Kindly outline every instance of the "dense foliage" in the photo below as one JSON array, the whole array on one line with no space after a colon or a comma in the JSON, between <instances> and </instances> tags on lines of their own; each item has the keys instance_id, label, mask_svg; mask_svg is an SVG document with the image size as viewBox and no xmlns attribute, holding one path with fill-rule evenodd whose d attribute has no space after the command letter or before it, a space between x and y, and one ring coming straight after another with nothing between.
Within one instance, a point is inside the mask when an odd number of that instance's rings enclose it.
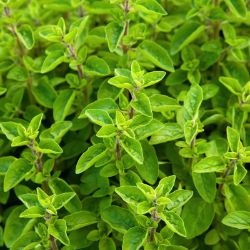
<instances>
[{"instance_id":1,"label":"dense foliage","mask_svg":"<svg viewBox=\"0 0 250 250\"><path fill-rule=\"evenodd\" d=\"M0 179L0 248L15 250L43 249L130 250L207 250L250 250L250 175L246 165L250 162L250 73L250 1L244 0L0 0Z\"/></svg>"}]
</instances>

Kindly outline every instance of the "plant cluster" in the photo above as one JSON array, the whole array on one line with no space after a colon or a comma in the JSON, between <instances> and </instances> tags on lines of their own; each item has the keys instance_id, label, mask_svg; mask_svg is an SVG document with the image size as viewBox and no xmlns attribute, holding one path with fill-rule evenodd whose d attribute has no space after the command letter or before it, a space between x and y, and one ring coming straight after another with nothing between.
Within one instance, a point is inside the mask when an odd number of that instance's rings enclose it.
<instances>
[{"instance_id":1,"label":"plant cluster","mask_svg":"<svg viewBox=\"0 0 250 250\"><path fill-rule=\"evenodd\" d=\"M247 166L250 161L250 38L250 0L16 0L0 0L0 164L0 248L14 250L76 250L80 249L93 250L143 250L250 250L250 176Z\"/></svg>"}]
</instances>

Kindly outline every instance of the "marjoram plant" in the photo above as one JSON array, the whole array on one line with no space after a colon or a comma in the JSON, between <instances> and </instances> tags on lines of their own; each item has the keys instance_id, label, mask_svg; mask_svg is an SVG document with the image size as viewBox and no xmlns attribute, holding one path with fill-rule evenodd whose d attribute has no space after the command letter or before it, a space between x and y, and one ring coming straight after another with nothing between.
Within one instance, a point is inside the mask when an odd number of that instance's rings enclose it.
<instances>
[{"instance_id":1,"label":"marjoram plant","mask_svg":"<svg viewBox=\"0 0 250 250\"><path fill-rule=\"evenodd\" d=\"M21 250L227 250L250 250L250 175L249 171L250 155L250 0L0 0L0 249Z\"/></svg>"}]
</instances>

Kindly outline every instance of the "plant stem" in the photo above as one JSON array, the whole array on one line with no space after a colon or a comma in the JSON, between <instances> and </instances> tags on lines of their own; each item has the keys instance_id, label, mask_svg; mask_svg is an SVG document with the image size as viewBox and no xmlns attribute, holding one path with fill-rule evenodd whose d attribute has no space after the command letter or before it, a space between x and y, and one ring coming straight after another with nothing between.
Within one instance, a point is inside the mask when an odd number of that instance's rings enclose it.
<instances>
[{"instance_id":1,"label":"plant stem","mask_svg":"<svg viewBox=\"0 0 250 250\"><path fill-rule=\"evenodd\" d=\"M50 244L50 249L53 250L58 250L59 249L57 245L56 240L52 235L49 236Z\"/></svg>"},{"instance_id":2,"label":"plant stem","mask_svg":"<svg viewBox=\"0 0 250 250\"><path fill-rule=\"evenodd\" d=\"M129 19L128 21L127 16L130 10L129 4L129 0L125 0L123 5L123 9L125 14L125 19L126 19L125 23L125 27L123 36L127 36L129 31ZM122 46L123 54L126 54L127 53L129 48L125 45L123 43Z\"/></svg>"},{"instance_id":3,"label":"plant stem","mask_svg":"<svg viewBox=\"0 0 250 250\"><path fill-rule=\"evenodd\" d=\"M232 159L229 165L226 169L222 176L223 180L224 179L229 175L230 175L231 172L234 168L237 162L236 158L235 160L234 158L233 161ZM224 186L224 183L223 183L219 185L219 190L222 190Z\"/></svg>"},{"instance_id":4,"label":"plant stem","mask_svg":"<svg viewBox=\"0 0 250 250\"><path fill-rule=\"evenodd\" d=\"M116 160L119 161L121 160L121 149L119 140L116 136L115 152Z\"/></svg>"}]
</instances>

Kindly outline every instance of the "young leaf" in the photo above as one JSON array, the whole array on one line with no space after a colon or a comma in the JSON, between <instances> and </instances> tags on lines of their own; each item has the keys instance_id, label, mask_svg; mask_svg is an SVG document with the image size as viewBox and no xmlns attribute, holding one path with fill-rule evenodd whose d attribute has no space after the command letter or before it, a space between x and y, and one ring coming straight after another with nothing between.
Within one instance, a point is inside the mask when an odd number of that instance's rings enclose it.
<instances>
[{"instance_id":1,"label":"young leaf","mask_svg":"<svg viewBox=\"0 0 250 250\"><path fill-rule=\"evenodd\" d=\"M112 52L114 52L120 43L121 40L125 29L124 25L120 25L119 23L115 22L110 22L106 27L105 29L106 37L108 44L109 50Z\"/></svg>"},{"instance_id":2,"label":"young leaf","mask_svg":"<svg viewBox=\"0 0 250 250\"><path fill-rule=\"evenodd\" d=\"M67 228L66 221L62 219L57 219L53 224L49 224L48 229L48 233L54 237L58 240L63 244L65 245L69 245L70 243L69 239L66 232L67 232Z\"/></svg>"},{"instance_id":3,"label":"young leaf","mask_svg":"<svg viewBox=\"0 0 250 250\"><path fill-rule=\"evenodd\" d=\"M117 133L117 128L113 125L109 124L107 125L103 125L98 131L96 135L98 137L104 138L107 137L114 137Z\"/></svg>"},{"instance_id":4,"label":"young leaf","mask_svg":"<svg viewBox=\"0 0 250 250\"><path fill-rule=\"evenodd\" d=\"M40 127L43 116L43 114L41 113L33 117L29 124L28 129L26 130L31 130L33 133L39 130L39 126Z\"/></svg>"},{"instance_id":5,"label":"young leaf","mask_svg":"<svg viewBox=\"0 0 250 250\"><path fill-rule=\"evenodd\" d=\"M139 46L140 49L145 58L150 61L157 66L167 71L174 72L173 62L172 61L167 51L162 47L156 43L152 41L148 40L144 40Z\"/></svg>"},{"instance_id":6,"label":"young leaf","mask_svg":"<svg viewBox=\"0 0 250 250\"><path fill-rule=\"evenodd\" d=\"M143 87L145 88L155 84L159 82L165 77L166 73L167 72L161 71L152 71L154 72L149 72L145 74L144 74L143 78L144 84L143 82Z\"/></svg>"},{"instance_id":7,"label":"young leaf","mask_svg":"<svg viewBox=\"0 0 250 250\"><path fill-rule=\"evenodd\" d=\"M54 209L58 210L68 203L76 194L73 192L67 192L60 194L56 195L52 203L52 205L56 208Z\"/></svg>"},{"instance_id":8,"label":"young leaf","mask_svg":"<svg viewBox=\"0 0 250 250\"><path fill-rule=\"evenodd\" d=\"M235 95L240 96L242 93L242 88L238 80L234 78L230 77L220 77L219 80L229 91Z\"/></svg>"},{"instance_id":9,"label":"young leaf","mask_svg":"<svg viewBox=\"0 0 250 250\"><path fill-rule=\"evenodd\" d=\"M151 13L155 13L161 15L167 15L167 13L161 4L160 4L155 0L140 0L136 1L137 8L140 10Z\"/></svg>"},{"instance_id":10,"label":"young leaf","mask_svg":"<svg viewBox=\"0 0 250 250\"><path fill-rule=\"evenodd\" d=\"M157 94L153 94L155 95L150 96L150 101L152 110L155 112L165 112L171 110L175 110L180 108L180 106L176 99L169 97L165 95Z\"/></svg>"},{"instance_id":11,"label":"young leaf","mask_svg":"<svg viewBox=\"0 0 250 250\"><path fill-rule=\"evenodd\" d=\"M122 249L125 250L139 250L140 248L143 244L147 237L148 233L148 231L144 228L137 226L132 228L131 228L124 234L123 238Z\"/></svg>"},{"instance_id":12,"label":"young leaf","mask_svg":"<svg viewBox=\"0 0 250 250\"><path fill-rule=\"evenodd\" d=\"M193 166L192 170L194 171L192 172L201 173L217 172L221 172L224 171L226 167L226 163L224 161L222 157L218 156L211 156L204 158L199 161L199 162L194 165Z\"/></svg>"},{"instance_id":13,"label":"young leaf","mask_svg":"<svg viewBox=\"0 0 250 250\"><path fill-rule=\"evenodd\" d=\"M175 183L176 177L177 176L173 175L171 176L165 177L161 179L158 185L155 190L157 194L157 196L167 196L165 195L169 194L173 187Z\"/></svg>"},{"instance_id":14,"label":"young leaf","mask_svg":"<svg viewBox=\"0 0 250 250\"><path fill-rule=\"evenodd\" d=\"M99 250L116 250L116 246L115 243L112 238L106 237L101 239L100 238L99 245Z\"/></svg>"},{"instance_id":15,"label":"young leaf","mask_svg":"<svg viewBox=\"0 0 250 250\"><path fill-rule=\"evenodd\" d=\"M23 211L20 215L21 218L41 218L45 216L45 210L43 208L35 206L33 206Z\"/></svg>"},{"instance_id":16,"label":"young leaf","mask_svg":"<svg viewBox=\"0 0 250 250\"><path fill-rule=\"evenodd\" d=\"M66 56L64 54L64 50L56 50L54 51L49 53L46 57L42 65L41 72L43 74L53 70L54 69L59 65L66 60Z\"/></svg>"},{"instance_id":17,"label":"young leaf","mask_svg":"<svg viewBox=\"0 0 250 250\"><path fill-rule=\"evenodd\" d=\"M246 169L243 165L242 163L238 162L234 168L234 172L233 177L234 183L235 185L239 185L242 180L244 179L247 174L247 170Z\"/></svg>"},{"instance_id":18,"label":"young leaf","mask_svg":"<svg viewBox=\"0 0 250 250\"><path fill-rule=\"evenodd\" d=\"M6 192L17 185L19 183L25 178L25 176L29 174L33 167L33 166L31 163L24 159L20 158L13 162L9 167L5 175L4 182L4 191Z\"/></svg>"},{"instance_id":19,"label":"young leaf","mask_svg":"<svg viewBox=\"0 0 250 250\"><path fill-rule=\"evenodd\" d=\"M193 194L193 191L187 190L177 190L166 196L172 201L166 206L168 210L172 210L177 209L181 207L186 203L189 201Z\"/></svg>"},{"instance_id":20,"label":"young leaf","mask_svg":"<svg viewBox=\"0 0 250 250\"><path fill-rule=\"evenodd\" d=\"M122 147L137 163L142 164L143 164L144 159L143 156L142 146L141 146L140 142L135 139L125 136L120 140L120 143Z\"/></svg>"},{"instance_id":21,"label":"young leaf","mask_svg":"<svg viewBox=\"0 0 250 250\"><path fill-rule=\"evenodd\" d=\"M39 146L38 151L39 151L46 154L61 154L63 151L61 147L52 139L48 139L42 138L39 143L38 148Z\"/></svg>"},{"instance_id":22,"label":"young leaf","mask_svg":"<svg viewBox=\"0 0 250 250\"><path fill-rule=\"evenodd\" d=\"M4 175L8 170L10 166L16 159L15 157L11 156L3 156L5 157L0 157L0 175Z\"/></svg>"},{"instance_id":23,"label":"young leaf","mask_svg":"<svg viewBox=\"0 0 250 250\"><path fill-rule=\"evenodd\" d=\"M105 155L107 149L106 148L104 144L100 143L98 143L88 148L88 150L82 154L77 163L76 168L76 174L82 173L92 166L100 159Z\"/></svg>"}]
</instances>

